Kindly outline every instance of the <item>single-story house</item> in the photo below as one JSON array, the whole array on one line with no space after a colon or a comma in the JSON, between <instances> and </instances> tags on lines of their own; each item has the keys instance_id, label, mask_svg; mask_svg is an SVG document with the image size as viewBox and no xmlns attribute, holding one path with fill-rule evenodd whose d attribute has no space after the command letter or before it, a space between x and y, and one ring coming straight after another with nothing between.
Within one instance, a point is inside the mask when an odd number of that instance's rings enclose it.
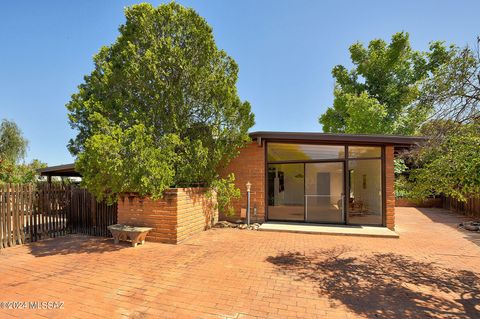
<instances>
[{"instance_id":1,"label":"single-story house","mask_svg":"<svg viewBox=\"0 0 480 319\"><path fill-rule=\"evenodd\" d=\"M347 225L382 226L393 230L395 226L394 208L395 204L394 183L394 154L401 149L409 148L423 141L425 138L384 135L336 134L297 132L271 132L264 131L250 133L252 142L240 150L239 155L230 162L223 174L234 173L236 178L235 184L241 189L241 198L234 201L235 215L222 218L229 219L244 218L247 201L246 183L251 183L250 202L251 221L281 221L288 222ZM72 164L44 168L40 171L43 176L78 176ZM130 212L139 210L131 205L139 205L147 209L145 202L133 204L122 204L119 208L119 222L140 221L140 214L131 219ZM173 228L177 237L174 241L178 243L178 225L184 222L176 214ZM204 229L203 217L198 213L196 218L199 230ZM193 219L189 216L185 222ZM157 216L162 214L157 210Z\"/></svg>"},{"instance_id":2,"label":"single-story house","mask_svg":"<svg viewBox=\"0 0 480 319\"><path fill-rule=\"evenodd\" d=\"M246 183L251 182L251 205L252 219L260 221L282 221L329 224L385 226L393 230L395 226L394 209L395 204L394 183L394 153L405 148L410 148L425 138L385 135L335 134L296 132L251 132L252 143L240 150L240 154L229 165L226 171L235 173L236 183L243 193L241 199L235 202L236 218L241 217L242 209L246 207Z\"/></svg>"}]
</instances>

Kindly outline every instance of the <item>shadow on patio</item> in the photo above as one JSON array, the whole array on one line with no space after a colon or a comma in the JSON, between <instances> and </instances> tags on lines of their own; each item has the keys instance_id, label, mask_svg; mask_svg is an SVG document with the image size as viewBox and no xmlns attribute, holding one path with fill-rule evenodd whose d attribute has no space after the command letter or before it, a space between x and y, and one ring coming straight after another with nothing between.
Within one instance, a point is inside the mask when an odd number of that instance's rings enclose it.
<instances>
[{"instance_id":1,"label":"shadow on patio","mask_svg":"<svg viewBox=\"0 0 480 319\"><path fill-rule=\"evenodd\" d=\"M474 217L467 216L444 209L440 208L416 208L423 216L427 218L434 223L438 223L446 225L451 227L457 230L462 234L464 238L480 246L480 233L465 230L458 227L459 223L467 221L476 220Z\"/></svg>"},{"instance_id":2,"label":"shadow on patio","mask_svg":"<svg viewBox=\"0 0 480 319\"><path fill-rule=\"evenodd\" d=\"M407 319L420 318L480 318L480 274L468 271L456 271L438 266L434 263L427 263L411 259L410 257L393 253L376 253L359 256L351 256L351 250L345 247L334 249L321 250L305 255L298 252L290 252L268 257L267 261L275 265L280 271L289 276L293 276L298 280L312 281L318 288L321 295L340 302L357 314L366 316L370 318L403 318Z\"/></svg>"},{"instance_id":3,"label":"shadow on patio","mask_svg":"<svg viewBox=\"0 0 480 319\"><path fill-rule=\"evenodd\" d=\"M115 245L112 238L93 237L82 235L69 235L60 237L42 240L28 245L31 254L32 254L36 257L42 257L56 255L81 254L99 254L116 251L130 247L130 244L126 242L120 242L120 244Z\"/></svg>"}]
</instances>

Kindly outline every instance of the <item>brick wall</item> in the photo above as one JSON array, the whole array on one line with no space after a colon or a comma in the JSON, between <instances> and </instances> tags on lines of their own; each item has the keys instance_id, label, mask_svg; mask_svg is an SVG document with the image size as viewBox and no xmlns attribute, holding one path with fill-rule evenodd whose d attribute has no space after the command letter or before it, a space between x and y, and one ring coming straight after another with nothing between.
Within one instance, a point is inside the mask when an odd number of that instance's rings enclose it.
<instances>
[{"instance_id":1,"label":"brick wall","mask_svg":"<svg viewBox=\"0 0 480 319\"><path fill-rule=\"evenodd\" d=\"M206 188L178 188L167 191L163 199L154 201L147 197L143 198L125 195L120 197L118 205L118 223L151 227L153 228L146 240L170 243L178 243L192 235L209 228L218 221L218 212L214 207L214 203L205 196ZM246 183L251 182L251 207L252 221L264 222L265 218L265 167L264 142L260 147L255 141L240 150L240 154L226 166L224 175L233 172L236 178L235 184L241 191L241 198L232 202L235 211L234 216L220 216L221 219L235 220L241 218L241 208L246 209L247 202ZM393 230L395 226L394 159L394 146L385 146L386 200L386 226ZM258 214L254 217L254 208Z\"/></svg>"},{"instance_id":2,"label":"brick wall","mask_svg":"<svg viewBox=\"0 0 480 319\"><path fill-rule=\"evenodd\" d=\"M232 202L235 210L235 215L231 217L221 216L221 219L239 219L240 217L241 208L246 208L247 204L246 183L249 182L252 184L251 189L251 215L252 221L258 221L263 222L265 219L265 169L264 142L261 147L255 141L240 150L240 154L230 162L225 171L227 174L233 172L236 178L235 183L241 192L241 198ZM254 208L256 208L257 216L254 216Z\"/></svg>"},{"instance_id":3,"label":"brick wall","mask_svg":"<svg viewBox=\"0 0 480 319\"><path fill-rule=\"evenodd\" d=\"M386 199L386 225L389 229L394 230L395 226L395 197L394 184L395 180L394 171L394 146L385 146L385 175L386 181L385 185Z\"/></svg>"},{"instance_id":4,"label":"brick wall","mask_svg":"<svg viewBox=\"0 0 480 319\"><path fill-rule=\"evenodd\" d=\"M215 208L215 200L209 199L206 195L206 189L202 188L182 188L180 189L176 189L177 193L177 242L181 242L190 236L210 228L218 222L218 212Z\"/></svg>"},{"instance_id":5,"label":"brick wall","mask_svg":"<svg viewBox=\"0 0 480 319\"><path fill-rule=\"evenodd\" d=\"M218 221L218 211L214 208L216 200L207 198L205 194L207 190L203 188L177 188L168 190L163 199L153 200L148 197L139 197L134 194L125 194L120 196L118 203L118 223L137 226L144 226L154 228L149 233L147 237L147 241L151 241L175 244L184 240L194 234L200 232L209 228Z\"/></svg>"}]
</instances>

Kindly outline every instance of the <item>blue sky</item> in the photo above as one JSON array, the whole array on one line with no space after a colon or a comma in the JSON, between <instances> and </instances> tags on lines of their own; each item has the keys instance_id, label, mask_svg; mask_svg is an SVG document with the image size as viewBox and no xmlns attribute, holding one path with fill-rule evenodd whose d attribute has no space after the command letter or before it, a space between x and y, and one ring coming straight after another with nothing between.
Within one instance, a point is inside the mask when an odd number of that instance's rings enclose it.
<instances>
[{"instance_id":1,"label":"blue sky","mask_svg":"<svg viewBox=\"0 0 480 319\"><path fill-rule=\"evenodd\" d=\"M322 131L317 118L332 102L333 80L330 73L333 66L340 64L349 65L348 47L356 41L367 42L374 38L389 39L392 34L399 31L409 31L413 48L417 50L425 50L431 40L441 40L459 45L472 44L480 31L480 1L333 1L282 1L276 0L234 1L216 0L212 1L178 1L186 6L194 8L213 28L217 44L236 60L240 67L238 87L241 98L250 101L256 117L256 126L251 130ZM67 141L75 134L68 125L65 105L83 79L92 69L92 57L101 46L111 44L118 35L118 26L124 21L123 7L139 2L113 0L25 1L3 1L0 17L0 117L15 121L21 128L30 143L27 159L37 158L51 165L73 162L72 158L66 148ZM156 5L162 1L151 1Z\"/></svg>"}]
</instances>

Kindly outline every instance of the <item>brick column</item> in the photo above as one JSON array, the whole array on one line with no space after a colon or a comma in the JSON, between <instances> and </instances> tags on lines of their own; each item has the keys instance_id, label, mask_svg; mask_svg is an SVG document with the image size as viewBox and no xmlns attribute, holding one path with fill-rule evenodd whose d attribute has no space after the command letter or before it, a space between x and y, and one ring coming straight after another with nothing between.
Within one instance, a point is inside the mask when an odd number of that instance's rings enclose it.
<instances>
[{"instance_id":1,"label":"brick column","mask_svg":"<svg viewBox=\"0 0 480 319\"><path fill-rule=\"evenodd\" d=\"M395 226L395 196L394 185L395 181L394 168L394 146L385 146L385 180L386 214L386 225L389 229L394 230Z\"/></svg>"},{"instance_id":2,"label":"brick column","mask_svg":"<svg viewBox=\"0 0 480 319\"><path fill-rule=\"evenodd\" d=\"M246 209L247 204L246 183L249 182L252 184L251 191L251 216L253 222L257 221L262 222L265 220L265 162L264 143L260 146L255 141L242 148L238 156L232 160L226 168L222 175L226 176L230 173L234 173L235 177L235 185L241 190L241 198L232 202L235 212L234 216L227 217L222 215L222 219L231 219L235 220L240 218L241 208ZM256 208L257 216L254 216L254 208Z\"/></svg>"}]
</instances>

